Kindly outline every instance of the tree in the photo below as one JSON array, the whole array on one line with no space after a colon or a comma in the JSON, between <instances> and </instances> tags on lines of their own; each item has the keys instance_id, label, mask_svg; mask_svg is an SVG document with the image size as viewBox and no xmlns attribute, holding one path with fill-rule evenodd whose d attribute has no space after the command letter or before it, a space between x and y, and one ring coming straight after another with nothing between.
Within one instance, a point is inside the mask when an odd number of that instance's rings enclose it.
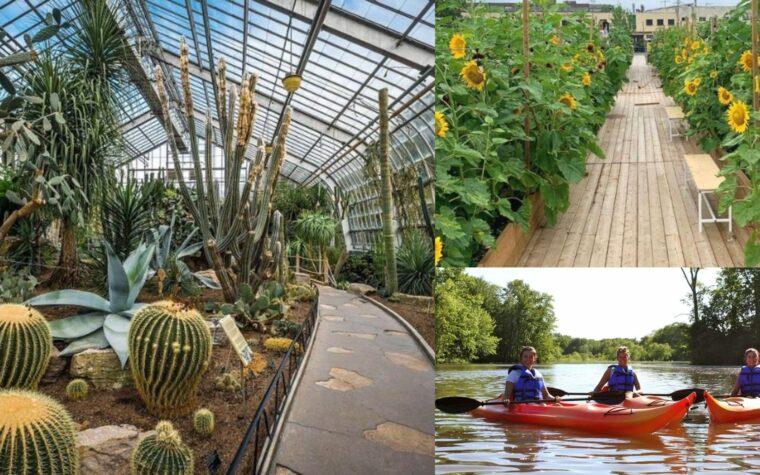
<instances>
[{"instance_id":1,"label":"tree","mask_svg":"<svg viewBox=\"0 0 760 475\"><path fill-rule=\"evenodd\" d=\"M464 274L463 269L446 269L438 273L435 290L436 312L436 359L438 363L457 362L469 362L494 353L498 339L492 335L494 324L490 316L483 307L484 295L471 291L481 285L477 281L481 280Z\"/></svg>"},{"instance_id":2,"label":"tree","mask_svg":"<svg viewBox=\"0 0 760 475\"><path fill-rule=\"evenodd\" d=\"M699 322L699 317L698 288L698 273L701 268L689 268L689 274L688 276L683 268L680 269L691 291L692 297L692 307L694 322Z\"/></svg>"},{"instance_id":3,"label":"tree","mask_svg":"<svg viewBox=\"0 0 760 475\"><path fill-rule=\"evenodd\" d=\"M652 333L651 338L652 342L665 344L669 345L672 350L671 359L678 361L689 361L691 358L691 350L689 345L690 339L690 325L686 323L675 323L661 328Z\"/></svg>"}]
</instances>

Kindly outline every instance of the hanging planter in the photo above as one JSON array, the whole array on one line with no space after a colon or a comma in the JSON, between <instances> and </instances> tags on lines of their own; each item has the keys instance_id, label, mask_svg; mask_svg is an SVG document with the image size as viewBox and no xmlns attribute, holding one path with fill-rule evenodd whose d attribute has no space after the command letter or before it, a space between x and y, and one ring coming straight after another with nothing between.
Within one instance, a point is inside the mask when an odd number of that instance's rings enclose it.
<instances>
[{"instance_id":1,"label":"hanging planter","mask_svg":"<svg viewBox=\"0 0 760 475\"><path fill-rule=\"evenodd\" d=\"M293 73L289 74L282 79L283 86L289 93L293 93L299 88L301 84L302 76L298 74Z\"/></svg>"}]
</instances>

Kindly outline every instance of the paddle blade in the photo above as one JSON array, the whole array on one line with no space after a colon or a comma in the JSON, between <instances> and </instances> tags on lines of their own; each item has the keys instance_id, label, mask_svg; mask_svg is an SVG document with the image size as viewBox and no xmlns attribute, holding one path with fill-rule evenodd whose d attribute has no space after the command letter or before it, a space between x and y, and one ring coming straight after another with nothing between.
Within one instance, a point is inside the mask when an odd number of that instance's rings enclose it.
<instances>
[{"instance_id":1,"label":"paddle blade","mask_svg":"<svg viewBox=\"0 0 760 475\"><path fill-rule=\"evenodd\" d=\"M677 401L685 398L689 396L692 392L696 393L696 398L694 404L702 402L705 400L704 397L705 390L698 388L690 388L676 391L670 394L673 401Z\"/></svg>"},{"instance_id":2,"label":"paddle blade","mask_svg":"<svg viewBox=\"0 0 760 475\"><path fill-rule=\"evenodd\" d=\"M552 395L555 396L563 397L571 394L561 389L552 387L547 387L548 392Z\"/></svg>"},{"instance_id":3,"label":"paddle blade","mask_svg":"<svg viewBox=\"0 0 760 475\"><path fill-rule=\"evenodd\" d=\"M435 407L440 411L453 414L465 413L473 410L484 404L479 401L471 398L459 397L453 396L455 397L448 397L440 398L435 401Z\"/></svg>"},{"instance_id":4,"label":"paddle blade","mask_svg":"<svg viewBox=\"0 0 760 475\"><path fill-rule=\"evenodd\" d=\"M592 401L603 404L612 405L621 404L625 399L626 395L624 391L602 391L594 394L591 398Z\"/></svg>"}]
</instances>

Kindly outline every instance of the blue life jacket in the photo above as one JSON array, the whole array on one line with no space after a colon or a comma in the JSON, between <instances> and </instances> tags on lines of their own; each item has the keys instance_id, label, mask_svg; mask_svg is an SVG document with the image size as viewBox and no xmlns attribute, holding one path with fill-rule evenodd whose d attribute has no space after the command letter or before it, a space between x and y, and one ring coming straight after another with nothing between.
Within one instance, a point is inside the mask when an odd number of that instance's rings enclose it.
<instances>
[{"instance_id":1,"label":"blue life jacket","mask_svg":"<svg viewBox=\"0 0 760 475\"><path fill-rule=\"evenodd\" d=\"M752 397L760 396L760 367L758 366L751 368L744 366L741 369L739 376L739 383L741 391L741 396L754 396Z\"/></svg>"},{"instance_id":2,"label":"blue life jacket","mask_svg":"<svg viewBox=\"0 0 760 475\"><path fill-rule=\"evenodd\" d=\"M544 388L544 382L541 376L536 377L536 372L533 368L529 370L520 364L516 364L509 369L508 374L514 371L520 371L521 373L520 377L515 386L514 393L514 400L519 401L542 399Z\"/></svg>"},{"instance_id":3,"label":"blue life jacket","mask_svg":"<svg viewBox=\"0 0 760 475\"><path fill-rule=\"evenodd\" d=\"M634 371L629 365L627 370L618 365L610 365L611 373L608 382L608 387L610 391L634 391Z\"/></svg>"}]
</instances>

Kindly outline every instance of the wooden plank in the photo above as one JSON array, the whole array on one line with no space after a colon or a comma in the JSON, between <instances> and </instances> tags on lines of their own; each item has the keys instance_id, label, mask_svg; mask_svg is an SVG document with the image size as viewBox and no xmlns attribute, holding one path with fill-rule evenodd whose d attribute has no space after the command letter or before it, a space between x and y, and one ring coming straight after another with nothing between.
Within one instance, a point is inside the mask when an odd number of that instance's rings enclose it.
<instances>
[{"instance_id":1,"label":"wooden plank","mask_svg":"<svg viewBox=\"0 0 760 475\"><path fill-rule=\"evenodd\" d=\"M665 108L667 116L669 120L679 120L685 118L685 114L680 106L666 106Z\"/></svg>"},{"instance_id":2,"label":"wooden plank","mask_svg":"<svg viewBox=\"0 0 760 475\"><path fill-rule=\"evenodd\" d=\"M709 154L686 154L684 157L698 190L707 191L716 190L723 181L725 177L717 176L719 169Z\"/></svg>"},{"instance_id":3,"label":"wooden plank","mask_svg":"<svg viewBox=\"0 0 760 475\"><path fill-rule=\"evenodd\" d=\"M638 231L637 242L637 251L638 259L636 265L638 267L649 267L653 266L652 241L650 215L650 210L648 204L648 197L649 191L647 177L647 168L645 163L640 163L638 169L639 179L638 177L639 193L637 202L638 210L638 220L637 227ZM646 153L641 153L646 150L646 138L644 132L643 118L639 117L637 123L637 135L639 155L640 162L644 162Z\"/></svg>"},{"instance_id":4,"label":"wooden plank","mask_svg":"<svg viewBox=\"0 0 760 475\"><path fill-rule=\"evenodd\" d=\"M629 171L631 167L629 163L625 162L621 165L614 211L613 212L613 220L611 224L611 234L608 246L606 266L622 266L623 244L623 240L625 228L627 197L629 182ZM630 138L630 133L632 129L633 120L625 120L625 127L623 128L624 138L621 140L622 144L622 156L626 157L630 152L631 141Z\"/></svg>"},{"instance_id":5,"label":"wooden plank","mask_svg":"<svg viewBox=\"0 0 760 475\"><path fill-rule=\"evenodd\" d=\"M647 184L649 191L650 224L653 262L653 265L659 267L668 267L668 256L662 210L656 168L656 157L653 137L656 120L652 118L646 118L647 154L652 160L647 164Z\"/></svg>"}]
</instances>

